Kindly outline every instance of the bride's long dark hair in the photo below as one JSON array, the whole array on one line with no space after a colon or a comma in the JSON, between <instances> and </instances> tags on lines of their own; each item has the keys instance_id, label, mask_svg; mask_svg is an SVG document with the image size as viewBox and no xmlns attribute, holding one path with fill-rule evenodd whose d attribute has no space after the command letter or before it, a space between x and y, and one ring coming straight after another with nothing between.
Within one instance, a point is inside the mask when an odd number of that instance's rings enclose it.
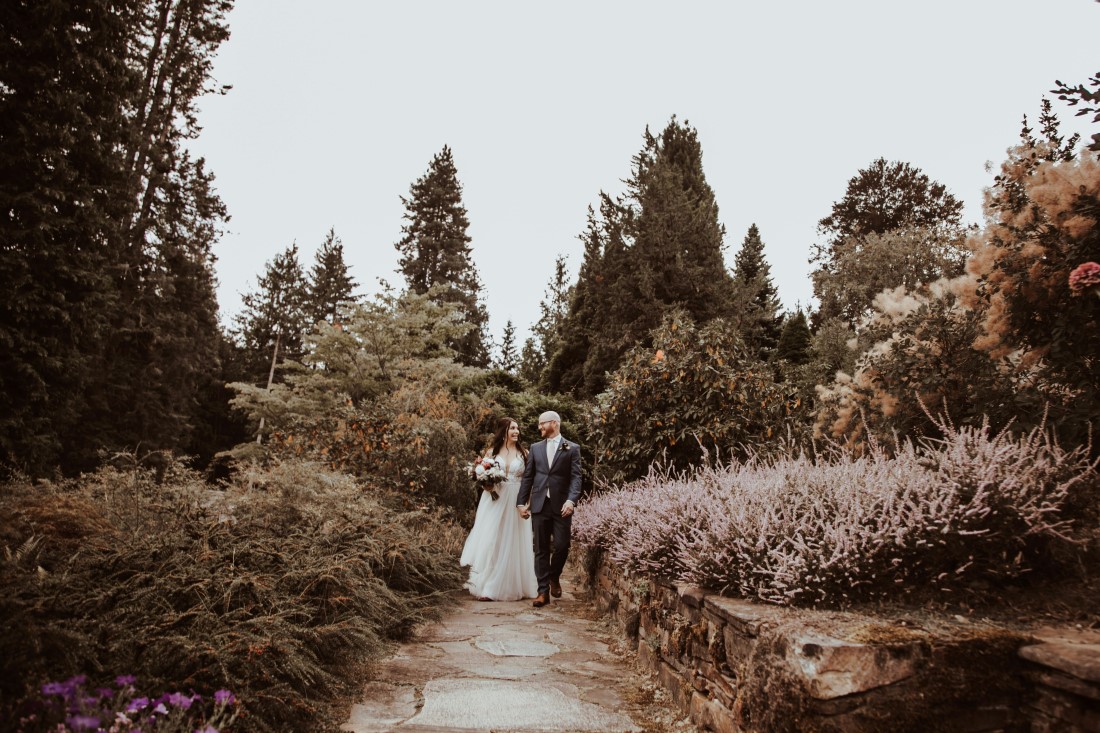
<instances>
[{"instance_id":1,"label":"bride's long dark hair","mask_svg":"<svg viewBox=\"0 0 1100 733\"><path fill-rule=\"evenodd\" d=\"M493 456L497 456L504 446L511 426L514 422L517 426L519 422L509 417L503 417L498 420L496 430L494 433L490 449ZM528 452L517 438L516 445L517 449L526 462Z\"/></svg>"}]
</instances>

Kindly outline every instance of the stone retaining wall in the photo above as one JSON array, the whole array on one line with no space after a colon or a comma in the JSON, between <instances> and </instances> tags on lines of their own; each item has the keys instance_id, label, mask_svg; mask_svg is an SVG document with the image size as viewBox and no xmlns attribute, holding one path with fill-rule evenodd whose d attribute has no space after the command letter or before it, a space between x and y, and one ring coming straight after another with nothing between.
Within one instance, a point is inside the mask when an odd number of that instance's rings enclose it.
<instances>
[{"instance_id":1,"label":"stone retaining wall","mask_svg":"<svg viewBox=\"0 0 1100 733\"><path fill-rule=\"evenodd\" d=\"M1032 731L1036 733L1100 733L1100 635L1083 633L1072 639L1051 630L1044 638L960 619L931 628L911 620L888 621L854 614L790 609L717 596L693 587L626 575L604 560L592 565L591 584L598 607L616 618L628 639L636 641L640 660L657 675L677 703L701 728L722 733L763 733L767 731L832 731L847 733L925 731L969 733L992 731Z\"/></svg>"}]
</instances>

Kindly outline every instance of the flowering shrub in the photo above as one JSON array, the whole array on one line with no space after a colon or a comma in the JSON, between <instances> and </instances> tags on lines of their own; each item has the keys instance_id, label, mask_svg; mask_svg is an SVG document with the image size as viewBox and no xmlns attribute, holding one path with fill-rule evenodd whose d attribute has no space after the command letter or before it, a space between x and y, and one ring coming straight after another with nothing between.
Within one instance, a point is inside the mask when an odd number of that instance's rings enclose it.
<instances>
[{"instance_id":1,"label":"flowering shrub","mask_svg":"<svg viewBox=\"0 0 1100 733\"><path fill-rule=\"evenodd\" d=\"M117 688L105 687L87 690L87 675L77 675L63 682L46 683L41 688L41 697L26 701L23 715L19 721L18 733L74 733L82 731L97 731L113 733L192 733L216 733L227 730L237 717L238 710L236 697L226 689L216 690L209 706L200 695L175 692L165 693L158 698L136 696L136 678L130 675L122 675L115 678Z\"/></svg>"},{"instance_id":2,"label":"flowering shrub","mask_svg":"<svg viewBox=\"0 0 1100 733\"><path fill-rule=\"evenodd\" d=\"M815 461L805 455L704 470L687 479L654 474L621 489L598 496L578 509L573 526L576 539L591 550L604 551L621 567L778 604L843 603L929 587L942 589L974 580L1017 577L1052 559L1054 547L1073 544L1082 506L1095 501L1097 475L1084 447L1066 452L1038 428L1020 439L982 427L941 426L945 439L900 445L892 457L877 449L860 458L844 451Z\"/></svg>"},{"instance_id":3,"label":"flowering shrub","mask_svg":"<svg viewBox=\"0 0 1100 733\"><path fill-rule=\"evenodd\" d=\"M1071 272L1069 276L1069 288L1073 294L1079 296L1091 291L1092 292L1100 293L1100 264L1093 262L1087 262L1080 265Z\"/></svg>"}]
</instances>

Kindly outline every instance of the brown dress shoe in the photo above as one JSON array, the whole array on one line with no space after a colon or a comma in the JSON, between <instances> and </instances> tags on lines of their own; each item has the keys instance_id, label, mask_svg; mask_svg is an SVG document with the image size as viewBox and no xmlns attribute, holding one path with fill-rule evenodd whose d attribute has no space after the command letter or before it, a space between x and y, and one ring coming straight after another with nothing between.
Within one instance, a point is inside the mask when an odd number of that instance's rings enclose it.
<instances>
[{"instance_id":1,"label":"brown dress shoe","mask_svg":"<svg viewBox=\"0 0 1100 733\"><path fill-rule=\"evenodd\" d=\"M552 597L556 598L560 598L562 595L562 589L559 580L550 580L550 593Z\"/></svg>"},{"instance_id":2,"label":"brown dress shoe","mask_svg":"<svg viewBox=\"0 0 1100 733\"><path fill-rule=\"evenodd\" d=\"M535 607L541 607L549 604L549 599L543 592L537 595L532 604Z\"/></svg>"}]
</instances>

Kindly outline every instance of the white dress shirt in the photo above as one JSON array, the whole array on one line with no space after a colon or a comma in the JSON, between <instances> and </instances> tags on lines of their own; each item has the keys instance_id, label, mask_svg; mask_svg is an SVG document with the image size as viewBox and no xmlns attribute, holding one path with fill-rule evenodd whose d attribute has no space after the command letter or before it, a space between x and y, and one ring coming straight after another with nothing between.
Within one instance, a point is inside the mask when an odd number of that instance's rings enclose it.
<instances>
[{"instance_id":1,"label":"white dress shirt","mask_svg":"<svg viewBox=\"0 0 1100 733\"><path fill-rule=\"evenodd\" d=\"M547 447L547 453L548 465L552 464L561 440L560 434L552 438L546 440Z\"/></svg>"}]
</instances>

